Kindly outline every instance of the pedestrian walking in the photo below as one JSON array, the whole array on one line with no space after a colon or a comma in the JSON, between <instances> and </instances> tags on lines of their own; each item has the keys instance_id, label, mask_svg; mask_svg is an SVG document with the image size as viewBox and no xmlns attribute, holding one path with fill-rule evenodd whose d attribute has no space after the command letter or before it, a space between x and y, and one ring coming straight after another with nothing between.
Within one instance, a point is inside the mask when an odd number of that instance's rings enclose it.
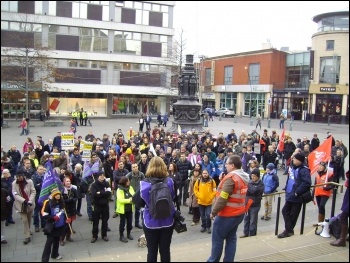
<instances>
[{"instance_id":1,"label":"pedestrian walking","mask_svg":"<svg viewBox=\"0 0 350 263\"><path fill-rule=\"evenodd\" d=\"M261 118L260 114L257 114L256 119L257 123L256 121L256 130L259 125L260 129L261 131Z\"/></svg>"}]
</instances>

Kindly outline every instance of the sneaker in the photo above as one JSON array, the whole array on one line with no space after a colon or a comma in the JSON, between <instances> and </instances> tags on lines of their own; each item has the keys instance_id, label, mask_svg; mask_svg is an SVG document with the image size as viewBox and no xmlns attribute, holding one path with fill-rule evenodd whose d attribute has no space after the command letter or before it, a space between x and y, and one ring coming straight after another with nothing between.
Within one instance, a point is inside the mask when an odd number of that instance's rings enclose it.
<instances>
[{"instance_id":1,"label":"sneaker","mask_svg":"<svg viewBox=\"0 0 350 263\"><path fill-rule=\"evenodd\" d=\"M195 226L196 224L196 222L192 222L191 225L191 226Z\"/></svg>"},{"instance_id":2,"label":"sneaker","mask_svg":"<svg viewBox=\"0 0 350 263\"><path fill-rule=\"evenodd\" d=\"M200 231L202 233L204 233L206 230L206 228L201 228Z\"/></svg>"},{"instance_id":3,"label":"sneaker","mask_svg":"<svg viewBox=\"0 0 350 263\"><path fill-rule=\"evenodd\" d=\"M119 240L122 242L127 243L128 241L128 239L123 236L121 236Z\"/></svg>"},{"instance_id":4,"label":"sneaker","mask_svg":"<svg viewBox=\"0 0 350 263\"><path fill-rule=\"evenodd\" d=\"M35 232L39 232L40 231L39 227L35 227Z\"/></svg>"},{"instance_id":5,"label":"sneaker","mask_svg":"<svg viewBox=\"0 0 350 263\"><path fill-rule=\"evenodd\" d=\"M286 230L284 230L284 231L276 237L280 238L284 238L293 236L295 234L293 232L289 232Z\"/></svg>"},{"instance_id":6,"label":"sneaker","mask_svg":"<svg viewBox=\"0 0 350 263\"><path fill-rule=\"evenodd\" d=\"M91 243L95 243L97 240L97 238L92 237L91 242Z\"/></svg>"},{"instance_id":7,"label":"sneaker","mask_svg":"<svg viewBox=\"0 0 350 263\"><path fill-rule=\"evenodd\" d=\"M208 228L207 231L208 234L211 234L211 228Z\"/></svg>"},{"instance_id":8,"label":"sneaker","mask_svg":"<svg viewBox=\"0 0 350 263\"><path fill-rule=\"evenodd\" d=\"M58 260L62 259L62 256L58 255L60 256L58 256L55 258L54 259Z\"/></svg>"}]
</instances>

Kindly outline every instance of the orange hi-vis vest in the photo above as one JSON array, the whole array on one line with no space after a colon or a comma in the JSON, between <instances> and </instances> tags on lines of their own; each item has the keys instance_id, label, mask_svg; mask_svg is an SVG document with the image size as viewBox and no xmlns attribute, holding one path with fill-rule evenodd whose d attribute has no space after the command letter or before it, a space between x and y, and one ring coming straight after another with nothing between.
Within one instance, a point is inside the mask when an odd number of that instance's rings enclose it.
<instances>
[{"instance_id":1,"label":"orange hi-vis vest","mask_svg":"<svg viewBox=\"0 0 350 263\"><path fill-rule=\"evenodd\" d=\"M315 187L315 196L330 196L332 192L332 190L326 190L324 189L324 185L320 186ZM326 177L327 173L324 174L320 176L318 173L316 176L316 184L321 184L326 183Z\"/></svg>"},{"instance_id":2,"label":"orange hi-vis vest","mask_svg":"<svg viewBox=\"0 0 350 263\"><path fill-rule=\"evenodd\" d=\"M241 215L245 213L246 211L245 204L245 200L248 187L248 184L245 184L241 178L236 174L234 172L230 172L232 173L227 174L220 183L215 197L219 198L224 184L227 179L232 178L235 184L234 188L232 192L228 197L226 206L218 213L219 216L226 217L232 217Z\"/></svg>"}]
</instances>

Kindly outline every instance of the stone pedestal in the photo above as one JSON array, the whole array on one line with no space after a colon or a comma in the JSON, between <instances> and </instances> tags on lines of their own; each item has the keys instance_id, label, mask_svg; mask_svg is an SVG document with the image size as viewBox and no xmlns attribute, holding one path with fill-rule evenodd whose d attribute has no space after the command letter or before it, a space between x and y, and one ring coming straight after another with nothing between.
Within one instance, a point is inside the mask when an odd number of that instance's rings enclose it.
<instances>
[{"instance_id":1,"label":"stone pedestal","mask_svg":"<svg viewBox=\"0 0 350 263\"><path fill-rule=\"evenodd\" d=\"M198 103L198 78L195 71L193 63L193 55L186 55L186 62L182 72L181 76L179 76L178 85L179 90L178 101L173 104L173 111L174 119L172 127L167 131L173 133L181 133L181 131L190 131L194 130L198 133L204 132L200 116L201 109L202 105Z\"/></svg>"}]
</instances>

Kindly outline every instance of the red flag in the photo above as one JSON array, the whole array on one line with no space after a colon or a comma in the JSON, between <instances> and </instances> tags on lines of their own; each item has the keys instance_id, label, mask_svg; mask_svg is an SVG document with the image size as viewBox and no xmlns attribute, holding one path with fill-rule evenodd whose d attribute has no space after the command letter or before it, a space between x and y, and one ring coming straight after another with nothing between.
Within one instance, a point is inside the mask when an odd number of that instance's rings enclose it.
<instances>
[{"instance_id":1,"label":"red flag","mask_svg":"<svg viewBox=\"0 0 350 263\"><path fill-rule=\"evenodd\" d=\"M284 148L285 131L285 130L284 128L280 137L280 139L278 145L278 151L283 152Z\"/></svg>"},{"instance_id":2,"label":"red flag","mask_svg":"<svg viewBox=\"0 0 350 263\"><path fill-rule=\"evenodd\" d=\"M51 110L56 111L57 108L60 103L60 101L56 99L54 99L49 107Z\"/></svg>"},{"instance_id":3,"label":"red flag","mask_svg":"<svg viewBox=\"0 0 350 263\"><path fill-rule=\"evenodd\" d=\"M308 162L309 168L311 172L310 174L316 173L319 163L323 161L323 162L327 162L332 159L331 158L332 137L332 136L329 137L329 138L324 141L321 145L309 154L308 158Z\"/></svg>"}]
</instances>

